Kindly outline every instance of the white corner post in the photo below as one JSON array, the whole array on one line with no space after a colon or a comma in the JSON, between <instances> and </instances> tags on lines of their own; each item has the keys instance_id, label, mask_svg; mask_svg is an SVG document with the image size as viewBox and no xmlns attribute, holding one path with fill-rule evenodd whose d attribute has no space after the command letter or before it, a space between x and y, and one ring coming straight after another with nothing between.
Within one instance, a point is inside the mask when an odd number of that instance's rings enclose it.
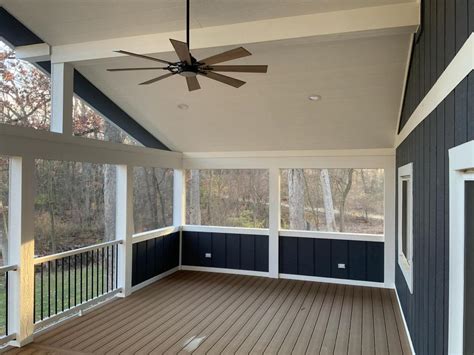
<instances>
[{"instance_id":1,"label":"white corner post","mask_svg":"<svg viewBox=\"0 0 474 355\"><path fill-rule=\"evenodd\" d=\"M116 182L116 239L123 242L119 245L118 262L118 285L122 290L119 296L125 297L131 294L132 282L132 240L134 231L133 218L133 167L126 165L118 165L116 168L117 173Z\"/></svg>"},{"instance_id":2,"label":"white corner post","mask_svg":"<svg viewBox=\"0 0 474 355\"><path fill-rule=\"evenodd\" d=\"M387 158L389 162L384 168L384 175L385 179L384 184L384 214L385 218L384 225L384 234L385 238L384 245L384 283L386 287L393 288L395 287L395 265L397 264L396 249L396 209L396 186L397 182L396 175L396 164L395 157L393 156Z\"/></svg>"},{"instance_id":3,"label":"white corner post","mask_svg":"<svg viewBox=\"0 0 474 355\"><path fill-rule=\"evenodd\" d=\"M34 160L30 158L15 157L10 159L9 220L9 233L8 264L18 266L17 270L10 272L9 282L8 327L10 334L16 333L16 340L11 343L16 346L23 346L33 340L34 324L34 225Z\"/></svg>"},{"instance_id":4,"label":"white corner post","mask_svg":"<svg viewBox=\"0 0 474 355\"><path fill-rule=\"evenodd\" d=\"M61 133L70 136L73 134L73 121L72 117L73 109L73 85L74 69L72 65L67 63L58 63L52 64L51 71L51 95L52 99L51 110L51 132Z\"/></svg>"},{"instance_id":5,"label":"white corner post","mask_svg":"<svg viewBox=\"0 0 474 355\"><path fill-rule=\"evenodd\" d=\"M179 237L179 267L181 270L182 260L182 232L181 228L185 223L186 194L185 185L185 169L174 169L173 190L173 226L180 228Z\"/></svg>"},{"instance_id":6,"label":"white corner post","mask_svg":"<svg viewBox=\"0 0 474 355\"><path fill-rule=\"evenodd\" d=\"M279 233L281 220L280 215L280 168L270 168L269 171L269 277L274 278L279 278Z\"/></svg>"}]
</instances>

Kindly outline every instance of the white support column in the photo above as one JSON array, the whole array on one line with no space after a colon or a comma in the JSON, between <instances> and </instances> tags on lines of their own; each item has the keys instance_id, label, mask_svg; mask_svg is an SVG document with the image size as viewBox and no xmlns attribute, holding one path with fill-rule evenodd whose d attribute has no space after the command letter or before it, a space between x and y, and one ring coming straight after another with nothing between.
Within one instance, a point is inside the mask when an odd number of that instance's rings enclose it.
<instances>
[{"instance_id":1,"label":"white support column","mask_svg":"<svg viewBox=\"0 0 474 355\"><path fill-rule=\"evenodd\" d=\"M280 168L270 168L269 171L269 276L273 278L278 278L279 270L279 241L280 219Z\"/></svg>"},{"instance_id":2,"label":"white support column","mask_svg":"<svg viewBox=\"0 0 474 355\"><path fill-rule=\"evenodd\" d=\"M174 169L173 192L173 226L178 227L182 227L185 223L186 196L185 175L185 170L181 169ZM182 232L180 229L179 240L179 266L181 269L182 261Z\"/></svg>"},{"instance_id":3,"label":"white support column","mask_svg":"<svg viewBox=\"0 0 474 355\"><path fill-rule=\"evenodd\" d=\"M51 132L62 133L70 136L73 134L72 129L73 90L73 85L74 69L72 65L67 63L59 63L55 64L52 64L51 71L51 95L52 99L51 110Z\"/></svg>"},{"instance_id":4,"label":"white support column","mask_svg":"<svg viewBox=\"0 0 474 355\"><path fill-rule=\"evenodd\" d=\"M118 165L117 168L116 192L117 196L116 203L116 240L122 240L122 244L119 246L118 267L118 286L122 288L122 292L120 296L125 297L131 294L132 282L132 240L134 231L133 218L133 167L126 165Z\"/></svg>"},{"instance_id":5,"label":"white support column","mask_svg":"<svg viewBox=\"0 0 474 355\"><path fill-rule=\"evenodd\" d=\"M387 287L394 288L395 286L395 265L397 264L397 260L395 250L396 237L395 228L396 220L395 222L396 206L396 180L395 157L390 157L390 163L384 168L384 174L385 178L384 185L384 234L385 238L384 247L384 282Z\"/></svg>"},{"instance_id":6,"label":"white support column","mask_svg":"<svg viewBox=\"0 0 474 355\"><path fill-rule=\"evenodd\" d=\"M10 160L9 217L9 233L8 264L18 265L18 270L10 273L9 282L9 301L8 310L9 314L8 323L9 333L16 333L16 339L12 344L16 346L23 346L33 340L34 324L33 312L34 308L34 226L34 159L15 157Z\"/></svg>"}]
</instances>

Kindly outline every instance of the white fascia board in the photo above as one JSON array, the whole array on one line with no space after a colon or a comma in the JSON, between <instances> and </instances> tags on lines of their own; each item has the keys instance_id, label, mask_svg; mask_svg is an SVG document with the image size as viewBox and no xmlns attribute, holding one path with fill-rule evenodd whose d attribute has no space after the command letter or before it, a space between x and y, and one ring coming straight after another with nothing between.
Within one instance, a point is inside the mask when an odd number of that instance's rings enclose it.
<instances>
[{"instance_id":1,"label":"white fascia board","mask_svg":"<svg viewBox=\"0 0 474 355\"><path fill-rule=\"evenodd\" d=\"M396 136L395 145L397 148L420 123L434 111L438 106L459 84L463 80L474 70L474 33L472 33L465 43L420 103L410 117L400 133Z\"/></svg>"},{"instance_id":2,"label":"white fascia board","mask_svg":"<svg viewBox=\"0 0 474 355\"><path fill-rule=\"evenodd\" d=\"M310 37L321 37L325 39L364 37L379 35L398 34L408 34L416 32L420 22L420 3L402 3L398 4L312 14L271 19L193 29L193 37L192 48L196 49L282 40ZM122 55L114 52L119 49L125 49L129 51L144 54L170 52L174 51L169 41L170 38L185 39L185 31L169 32L117 38L53 46L51 59L52 63L61 62L74 62L97 59L117 57Z\"/></svg>"},{"instance_id":3,"label":"white fascia board","mask_svg":"<svg viewBox=\"0 0 474 355\"><path fill-rule=\"evenodd\" d=\"M44 43L37 44L23 46L19 46L15 48L15 54L16 58L28 61L33 63L36 62L46 61L50 60L51 56L51 48L48 44Z\"/></svg>"}]
</instances>

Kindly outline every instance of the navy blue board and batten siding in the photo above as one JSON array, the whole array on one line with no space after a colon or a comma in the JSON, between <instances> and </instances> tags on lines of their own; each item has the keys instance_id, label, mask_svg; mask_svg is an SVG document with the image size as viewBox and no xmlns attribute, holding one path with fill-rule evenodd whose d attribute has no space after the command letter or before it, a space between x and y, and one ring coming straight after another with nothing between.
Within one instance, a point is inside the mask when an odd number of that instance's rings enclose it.
<instances>
[{"instance_id":1,"label":"navy blue board and batten siding","mask_svg":"<svg viewBox=\"0 0 474 355\"><path fill-rule=\"evenodd\" d=\"M159 237L136 243L133 244L132 251L132 287L139 284L174 268L179 265L179 232L168 235Z\"/></svg>"},{"instance_id":2,"label":"navy blue board and batten siding","mask_svg":"<svg viewBox=\"0 0 474 355\"><path fill-rule=\"evenodd\" d=\"M279 248L279 273L285 274L333 278L362 281L379 282L384 282L384 242L379 242L323 239L298 237L280 237ZM339 268L339 264L344 264L345 268Z\"/></svg>"},{"instance_id":3,"label":"navy blue board and batten siding","mask_svg":"<svg viewBox=\"0 0 474 355\"><path fill-rule=\"evenodd\" d=\"M456 88L405 140L397 149L396 168L413 162L413 208L414 212L413 225L413 259L414 269L413 294L410 293L403 275L397 263L396 270L396 287L416 353L421 354L447 354L449 290L449 168L448 149L474 139L474 76L472 72ZM414 45L401 120L400 129L404 126L413 112L474 30L474 0L425 0L424 5L424 26L418 42Z\"/></svg>"},{"instance_id":4,"label":"navy blue board and batten siding","mask_svg":"<svg viewBox=\"0 0 474 355\"><path fill-rule=\"evenodd\" d=\"M268 272L269 265L268 236L260 235L235 234L196 232L191 232L185 231L182 236L182 265L242 270ZM205 256L210 253L210 257Z\"/></svg>"}]
</instances>

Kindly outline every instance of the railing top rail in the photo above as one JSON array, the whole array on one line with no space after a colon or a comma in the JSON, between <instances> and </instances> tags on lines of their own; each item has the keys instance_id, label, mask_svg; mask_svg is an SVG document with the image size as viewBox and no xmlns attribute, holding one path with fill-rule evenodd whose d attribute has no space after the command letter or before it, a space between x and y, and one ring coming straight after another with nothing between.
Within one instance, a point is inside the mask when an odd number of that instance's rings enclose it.
<instances>
[{"instance_id":1,"label":"railing top rail","mask_svg":"<svg viewBox=\"0 0 474 355\"><path fill-rule=\"evenodd\" d=\"M4 265L6 266L1 266L0 269L0 273L5 273L9 271L13 271L18 269L18 266L16 265Z\"/></svg>"},{"instance_id":2,"label":"railing top rail","mask_svg":"<svg viewBox=\"0 0 474 355\"><path fill-rule=\"evenodd\" d=\"M165 227L153 230L135 234L133 236L132 243L136 243L152 239L171 234L177 232L179 232L180 228L179 226L167 226L169 227Z\"/></svg>"},{"instance_id":3,"label":"railing top rail","mask_svg":"<svg viewBox=\"0 0 474 355\"><path fill-rule=\"evenodd\" d=\"M109 246L121 244L124 241L120 240L116 240L114 241L106 242L93 245L64 252L50 255L37 258L34 259L34 263L35 265L54 260L63 258L65 257L77 255L85 252L92 251L103 248Z\"/></svg>"}]
</instances>

